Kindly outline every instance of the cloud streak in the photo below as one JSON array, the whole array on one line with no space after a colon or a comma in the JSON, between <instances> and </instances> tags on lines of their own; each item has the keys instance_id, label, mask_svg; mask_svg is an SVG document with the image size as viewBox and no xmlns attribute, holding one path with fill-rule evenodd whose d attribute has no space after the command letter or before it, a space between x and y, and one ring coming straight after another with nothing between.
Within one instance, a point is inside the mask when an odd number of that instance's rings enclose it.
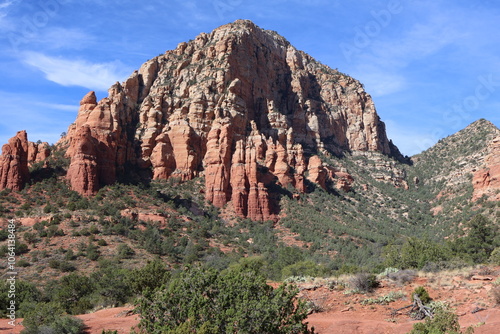
<instances>
[{"instance_id":1,"label":"cloud streak","mask_svg":"<svg viewBox=\"0 0 500 334\"><path fill-rule=\"evenodd\" d=\"M36 52L26 52L23 57L23 62L35 68L44 73L47 80L54 82L63 86L78 86L87 88L93 90L106 91L113 84L118 81L123 81L132 71L123 68L126 67L119 61L100 63L92 63L85 60L78 59L72 60L66 59L59 57L52 57Z\"/></svg>"}]
</instances>

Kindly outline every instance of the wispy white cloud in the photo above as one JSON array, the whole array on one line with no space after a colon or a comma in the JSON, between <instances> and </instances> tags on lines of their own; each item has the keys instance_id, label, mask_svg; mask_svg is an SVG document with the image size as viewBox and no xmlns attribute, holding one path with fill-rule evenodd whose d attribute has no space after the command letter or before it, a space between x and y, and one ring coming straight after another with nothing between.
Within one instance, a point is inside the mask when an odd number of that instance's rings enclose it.
<instances>
[{"instance_id":1,"label":"wispy white cloud","mask_svg":"<svg viewBox=\"0 0 500 334\"><path fill-rule=\"evenodd\" d=\"M350 74L364 84L368 92L373 96L378 97L393 94L403 89L406 85L406 78L402 75L395 72L390 72L373 64L367 63L358 65L355 71Z\"/></svg>"},{"instance_id":2,"label":"wispy white cloud","mask_svg":"<svg viewBox=\"0 0 500 334\"><path fill-rule=\"evenodd\" d=\"M14 2L13 0L5 0L0 3L0 11L2 11L11 6Z\"/></svg>"},{"instance_id":3,"label":"wispy white cloud","mask_svg":"<svg viewBox=\"0 0 500 334\"><path fill-rule=\"evenodd\" d=\"M40 106L45 108L50 109L68 112L74 113L78 110L78 106L76 105L70 105L54 103L37 102L35 105Z\"/></svg>"},{"instance_id":4,"label":"wispy white cloud","mask_svg":"<svg viewBox=\"0 0 500 334\"><path fill-rule=\"evenodd\" d=\"M43 100L48 97L39 95L35 93L18 93L8 92L0 90L0 101L2 101L2 107L0 110L0 119L9 120L6 122L0 122L0 145L7 142L8 139L15 135L18 130L27 130L29 140L34 141L40 140L54 143L59 139L59 135L66 130L68 126L74 119L77 113L78 105L71 106L72 114L70 111L70 106Z\"/></svg>"},{"instance_id":5,"label":"wispy white cloud","mask_svg":"<svg viewBox=\"0 0 500 334\"><path fill-rule=\"evenodd\" d=\"M8 15L11 9L19 0L2 0L0 3L0 31L9 30L12 25L12 23L8 19Z\"/></svg>"},{"instance_id":6,"label":"wispy white cloud","mask_svg":"<svg viewBox=\"0 0 500 334\"><path fill-rule=\"evenodd\" d=\"M48 80L64 86L79 86L94 90L106 91L111 85L118 81L123 81L132 71L126 68L122 63L118 61L102 63L92 63L88 61L79 59L70 60L59 57L52 57L36 52L28 52L24 54L23 61L27 64L43 72Z\"/></svg>"},{"instance_id":7,"label":"wispy white cloud","mask_svg":"<svg viewBox=\"0 0 500 334\"><path fill-rule=\"evenodd\" d=\"M31 44L31 47L39 45L44 47L44 49L64 49L79 50L87 48L97 41L95 37L78 28L54 27L49 27L43 31Z\"/></svg>"},{"instance_id":8,"label":"wispy white cloud","mask_svg":"<svg viewBox=\"0 0 500 334\"><path fill-rule=\"evenodd\" d=\"M380 96L398 93L419 83L415 79L421 72L415 70L415 66L426 65L420 70L429 72L443 70L453 62L462 61L466 62L471 61L472 54L477 48L470 46L481 44L480 40L484 35L484 26L477 23L463 23L471 21L470 16L479 18L472 22L482 22L478 12L470 12L459 6L452 6L441 1L425 1L405 4L400 14L393 15L385 27L381 27L378 34L369 38L369 43L352 55L351 64L348 71L363 82L374 96ZM485 20L491 21L491 17L487 14L481 16ZM483 55L488 58L489 52L485 49ZM375 23L375 18L370 19Z\"/></svg>"}]
</instances>

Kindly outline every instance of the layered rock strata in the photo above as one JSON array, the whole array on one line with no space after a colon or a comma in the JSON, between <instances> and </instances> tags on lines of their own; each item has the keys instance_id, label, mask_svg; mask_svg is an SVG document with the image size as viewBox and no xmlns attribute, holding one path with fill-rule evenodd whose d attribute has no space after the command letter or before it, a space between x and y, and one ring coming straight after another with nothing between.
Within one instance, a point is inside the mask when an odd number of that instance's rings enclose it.
<instances>
[{"instance_id":1,"label":"layered rock strata","mask_svg":"<svg viewBox=\"0 0 500 334\"><path fill-rule=\"evenodd\" d=\"M37 163L46 161L51 154L51 150L49 144L45 142L39 142L37 143L29 141L25 130L17 132L15 136L10 139L7 144L3 145L2 150L2 154L0 157L0 190L9 189L17 191L22 189L29 180L30 176L29 167Z\"/></svg>"},{"instance_id":2,"label":"layered rock strata","mask_svg":"<svg viewBox=\"0 0 500 334\"><path fill-rule=\"evenodd\" d=\"M21 190L29 179L28 158L28 153L29 143L27 139L27 134L25 130L17 132L16 136L10 138L7 144L3 145L2 150L2 154L0 157L0 190L7 189L15 190L16 191Z\"/></svg>"},{"instance_id":3,"label":"layered rock strata","mask_svg":"<svg viewBox=\"0 0 500 334\"><path fill-rule=\"evenodd\" d=\"M175 49L146 62L123 83L117 83L110 88L108 97L98 101L92 91L82 99L77 118L62 143L66 145L71 162L67 177L73 189L85 195L92 195L103 185L113 183L123 170L131 166L143 172L149 172L152 179L175 178L183 182L203 175L206 183L205 198L219 208L231 203L238 214L256 220L273 219L278 212L273 187L287 188L297 192L306 192L306 180L312 181L324 187L329 177L340 187L348 190L352 181L350 176L324 166L318 154L341 154L346 151L376 151L387 155L400 156L398 149L386 138L385 128L377 114L372 100L358 81L318 62L308 55L296 49L275 32L262 30L251 22L241 20L221 27L208 34L202 33L189 43L182 43Z\"/></svg>"},{"instance_id":4,"label":"layered rock strata","mask_svg":"<svg viewBox=\"0 0 500 334\"><path fill-rule=\"evenodd\" d=\"M474 189L473 196L473 200L477 200L484 196L485 196L490 200L500 200L500 137L497 137L492 141L488 147L488 154L485 159L485 168L481 169L474 173L473 178L473 183Z\"/></svg>"}]
</instances>

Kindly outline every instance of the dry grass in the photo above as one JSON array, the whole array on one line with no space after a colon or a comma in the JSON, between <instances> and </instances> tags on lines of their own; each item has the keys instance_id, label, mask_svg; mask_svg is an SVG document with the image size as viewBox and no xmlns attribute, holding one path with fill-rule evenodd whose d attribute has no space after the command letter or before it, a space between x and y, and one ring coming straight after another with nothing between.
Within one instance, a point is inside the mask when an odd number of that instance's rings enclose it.
<instances>
[{"instance_id":1,"label":"dry grass","mask_svg":"<svg viewBox=\"0 0 500 334\"><path fill-rule=\"evenodd\" d=\"M495 305L500 305L500 286L495 286L497 287L492 288L491 292Z\"/></svg>"}]
</instances>

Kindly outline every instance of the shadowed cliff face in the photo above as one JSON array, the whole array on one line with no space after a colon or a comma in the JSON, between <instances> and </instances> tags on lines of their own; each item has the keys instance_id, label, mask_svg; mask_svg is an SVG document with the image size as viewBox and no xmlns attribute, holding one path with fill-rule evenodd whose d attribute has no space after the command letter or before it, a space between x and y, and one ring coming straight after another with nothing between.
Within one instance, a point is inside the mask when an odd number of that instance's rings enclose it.
<instances>
[{"instance_id":1,"label":"shadowed cliff face","mask_svg":"<svg viewBox=\"0 0 500 334\"><path fill-rule=\"evenodd\" d=\"M346 190L353 181L349 176L322 165L319 154L341 154L346 151L373 151L400 157L399 151L387 139L384 125L380 120L370 97L359 82L350 77L319 63L306 54L297 50L275 32L263 30L248 21L238 21L221 27L208 34L203 33L188 43L182 43L175 49L146 62L122 84L117 83L110 88L108 97L97 102L93 91L83 98L76 121L69 129L62 143L67 145L71 164L68 171L68 179L73 189L85 195L92 195L103 185L113 183L126 166L135 166L138 170L148 171L153 179L176 178L183 181L204 175L206 186L206 199L219 208L230 202L238 215L256 220L273 219L278 211L271 189L276 185L302 192L306 191L306 179L324 186L325 180L339 178L333 183Z\"/></svg>"}]
</instances>

